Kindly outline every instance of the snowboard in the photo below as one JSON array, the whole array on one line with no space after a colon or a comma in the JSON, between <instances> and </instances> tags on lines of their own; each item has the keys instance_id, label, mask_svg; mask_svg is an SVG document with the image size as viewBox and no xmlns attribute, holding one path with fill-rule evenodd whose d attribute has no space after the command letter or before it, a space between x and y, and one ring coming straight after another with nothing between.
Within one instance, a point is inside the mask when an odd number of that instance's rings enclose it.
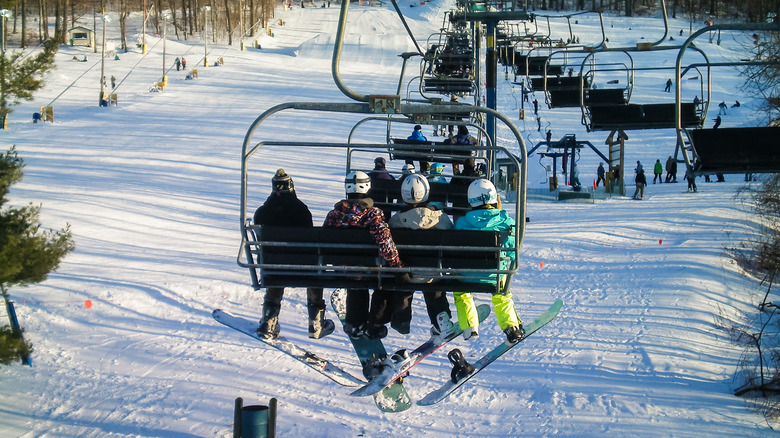
<instances>
[{"instance_id":1,"label":"snowboard","mask_svg":"<svg viewBox=\"0 0 780 438\"><path fill-rule=\"evenodd\" d=\"M396 380L395 382L374 394L374 400L377 408L385 412L399 412L407 410L411 407L411 400L402 383ZM350 340L357 355L360 360L365 375L371 368L371 362L381 360L388 356L381 339L371 339L365 338L353 339L348 337ZM343 325L346 314L346 289L336 289L331 296L331 305Z\"/></svg>"},{"instance_id":2,"label":"snowboard","mask_svg":"<svg viewBox=\"0 0 780 438\"><path fill-rule=\"evenodd\" d=\"M219 309L212 311L212 317L217 321L231 328L263 342L283 352L332 380L344 386L352 387L361 386L364 382L325 359L298 346L294 343L281 336L275 339L266 339L259 337L256 333L259 323L247 319L232 315Z\"/></svg>"},{"instance_id":3,"label":"snowboard","mask_svg":"<svg viewBox=\"0 0 780 438\"><path fill-rule=\"evenodd\" d=\"M474 370L462 377L456 382L449 380L439 388L433 391L417 402L418 405L426 406L435 404L441 401L458 388L502 355L520 343L539 329L554 319L560 311L563 304L561 300L557 300L550 308L530 324L524 326L525 336L519 341L515 343L503 342L473 364Z\"/></svg>"},{"instance_id":4,"label":"snowboard","mask_svg":"<svg viewBox=\"0 0 780 438\"><path fill-rule=\"evenodd\" d=\"M351 393L354 396L365 396L375 394L394 382L431 354L449 342L462 334L463 330L455 322L455 332L447 338L438 338L432 337L424 343L407 354L401 362L394 362L389 359L382 363L383 368L382 372L372 379L364 386ZM490 305L483 304L477 307L480 322L484 321L491 312Z\"/></svg>"}]
</instances>

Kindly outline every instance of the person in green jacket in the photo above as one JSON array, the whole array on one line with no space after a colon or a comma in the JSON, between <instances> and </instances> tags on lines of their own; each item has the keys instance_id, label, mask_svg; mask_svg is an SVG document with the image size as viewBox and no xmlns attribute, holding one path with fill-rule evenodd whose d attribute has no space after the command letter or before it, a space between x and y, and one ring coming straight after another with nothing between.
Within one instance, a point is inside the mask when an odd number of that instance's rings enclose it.
<instances>
[{"instance_id":1,"label":"person in green jacket","mask_svg":"<svg viewBox=\"0 0 780 438\"><path fill-rule=\"evenodd\" d=\"M499 207L497 191L493 183L486 179L479 179L474 181L469 185L467 196L472 210L455 222L455 230L473 230L512 231L515 227L515 221L508 213ZM509 342L517 342L523 338L524 332L521 320L517 314L510 289L506 287L505 292L493 294L492 300L499 327L505 334ZM459 325L464 332L464 339L473 339L478 337L479 318L472 294L467 292L453 292L457 312ZM467 274L463 274L462 281L499 282L503 286L507 279L505 274L501 274L500 278L480 279L469 279ZM514 251L505 251L500 265L502 270L507 269L514 260ZM510 232L504 239L502 246L509 249L514 249L515 239Z\"/></svg>"},{"instance_id":2,"label":"person in green jacket","mask_svg":"<svg viewBox=\"0 0 780 438\"><path fill-rule=\"evenodd\" d=\"M662 176L664 168L662 164L658 158L654 166L654 175L653 184L655 184L657 179L659 183L663 183L663 179Z\"/></svg>"}]
</instances>

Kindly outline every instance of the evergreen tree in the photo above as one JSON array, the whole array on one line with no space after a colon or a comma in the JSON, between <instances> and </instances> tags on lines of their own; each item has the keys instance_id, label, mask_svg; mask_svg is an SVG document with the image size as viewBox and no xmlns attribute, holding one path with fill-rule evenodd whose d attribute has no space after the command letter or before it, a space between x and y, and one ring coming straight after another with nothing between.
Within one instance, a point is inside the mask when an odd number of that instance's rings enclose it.
<instances>
[{"instance_id":1,"label":"evergreen tree","mask_svg":"<svg viewBox=\"0 0 780 438\"><path fill-rule=\"evenodd\" d=\"M0 364L7 364L16 359L26 358L31 350L31 346L23 340L21 330L18 326L14 326L10 311L7 288L11 286L23 286L44 281L50 271L55 270L64 256L74 249L71 233L68 227L58 231L42 230L39 220L40 205L36 206L31 204L20 208L4 208L10 186L22 179L24 163L17 153L14 146L8 152L0 155L0 291L5 302L12 323L10 327L0 327Z\"/></svg>"},{"instance_id":2,"label":"evergreen tree","mask_svg":"<svg viewBox=\"0 0 780 438\"><path fill-rule=\"evenodd\" d=\"M22 60L25 52L17 52L9 56L4 53L0 57L0 128L6 129L8 116L12 111L11 106L15 105L24 100L32 100L34 92L41 88L44 84L42 77L45 73L54 68L54 55L57 50L57 45L53 40L49 40L44 43L43 48L38 54L30 58Z\"/></svg>"}]
</instances>

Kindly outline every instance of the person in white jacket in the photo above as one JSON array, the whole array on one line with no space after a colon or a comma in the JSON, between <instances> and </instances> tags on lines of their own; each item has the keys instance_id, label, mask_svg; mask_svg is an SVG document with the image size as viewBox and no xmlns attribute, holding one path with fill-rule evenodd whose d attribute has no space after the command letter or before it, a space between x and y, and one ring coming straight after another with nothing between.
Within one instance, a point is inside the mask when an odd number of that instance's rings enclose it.
<instances>
[{"instance_id":1,"label":"person in white jacket","mask_svg":"<svg viewBox=\"0 0 780 438\"><path fill-rule=\"evenodd\" d=\"M406 205L402 210L392 216L388 223L391 229L396 228L419 229L452 229L454 225L447 214L433 206L427 205L430 189L430 185L425 177L415 173L408 176L404 179L401 188L401 196ZM451 321L451 313L445 292L429 292L423 292L428 314L432 325L431 332L433 336L447 337L454 332L454 327ZM429 283L434 282L435 278L422 278L413 276L410 282Z\"/></svg>"}]
</instances>

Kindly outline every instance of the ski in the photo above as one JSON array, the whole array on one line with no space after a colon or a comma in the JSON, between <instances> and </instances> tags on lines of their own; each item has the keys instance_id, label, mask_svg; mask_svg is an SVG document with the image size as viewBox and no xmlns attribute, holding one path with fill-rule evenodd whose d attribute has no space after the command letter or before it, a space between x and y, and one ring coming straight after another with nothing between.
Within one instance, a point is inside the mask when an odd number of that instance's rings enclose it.
<instances>
[{"instance_id":1,"label":"ski","mask_svg":"<svg viewBox=\"0 0 780 438\"><path fill-rule=\"evenodd\" d=\"M351 393L354 396L365 396L374 394L382 390L407 373L413 367L419 363L431 354L449 342L462 334L462 330L455 322L455 331L451 336L444 338L438 338L432 337L424 343L412 351L405 355L401 355L402 359L398 362L394 362L389 358L381 363L382 372L372 379L364 386ZM490 305L483 304L477 307L480 322L484 321L491 312Z\"/></svg>"},{"instance_id":2,"label":"ski","mask_svg":"<svg viewBox=\"0 0 780 438\"><path fill-rule=\"evenodd\" d=\"M353 387L362 385L364 382L325 359L298 346L294 343L281 336L276 339L265 339L257 336L256 331L259 323L227 313L219 309L212 311L212 317L217 321L233 329L243 333L283 352L337 383L344 386Z\"/></svg>"},{"instance_id":3,"label":"ski","mask_svg":"<svg viewBox=\"0 0 780 438\"><path fill-rule=\"evenodd\" d=\"M467 374L461 377L455 382L451 379L442 386L428 394L416 404L425 406L432 405L441 401L479 372L512 348L517 345L556 317L560 311L563 304L561 300L557 300L553 305L532 323L524 326L525 332L524 338L515 343L503 342L472 365L473 369ZM463 358L458 350L456 355L450 355L452 361L453 356ZM456 352L454 349L451 353Z\"/></svg>"},{"instance_id":4,"label":"ski","mask_svg":"<svg viewBox=\"0 0 780 438\"><path fill-rule=\"evenodd\" d=\"M374 395L374 400L377 407L384 412L399 412L407 410L411 407L411 399L400 381L397 380ZM372 368L372 363L384 359L387 355L387 353L381 339L371 339L365 338L353 339L348 337L350 340L357 355L360 360L364 375L368 373ZM343 325L346 314L346 289L336 289L331 296L331 305Z\"/></svg>"}]
</instances>

